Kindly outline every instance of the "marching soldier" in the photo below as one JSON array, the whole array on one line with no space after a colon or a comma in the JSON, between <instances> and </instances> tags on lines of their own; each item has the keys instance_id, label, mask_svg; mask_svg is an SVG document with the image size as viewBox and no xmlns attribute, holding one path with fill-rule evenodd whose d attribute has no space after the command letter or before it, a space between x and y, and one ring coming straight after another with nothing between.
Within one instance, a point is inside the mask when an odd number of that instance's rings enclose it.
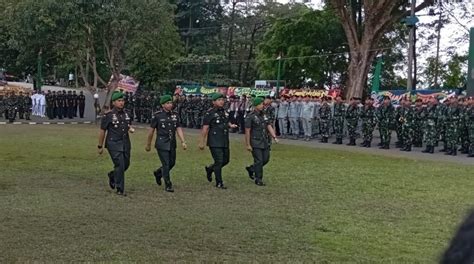
<instances>
[{"instance_id":1,"label":"marching soldier","mask_svg":"<svg viewBox=\"0 0 474 264\"><path fill-rule=\"evenodd\" d=\"M254 164L246 168L250 178L255 181L255 184L259 186L264 186L263 179L263 168L268 162L270 158L270 146L268 138L267 139L269 133L276 143L279 143L273 128L269 122L269 120L263 112L263 99L258 97L253 99L254 111L247 116L245 120L245 139L247 150L251 152L254 160Z\"/></svg>"},{"instance_id":2,"label":"marching soldier","mask_svg":"<svg viewBox=\"0 0 474 264\"><path fill-rule=\"evenodd\" d=\"M84 118L85 102L86 99L82 91L81 90L77 100L79 109L79 114L80 118ZM129 117L132 118L132 116Z\"/></svg>"},{"instance_id":3,"label":"marching soldier","mask_svg":"<svg viewBox=\"0 0 474 264\"><path fill-rule=\"evenodd\" d=\"M130 156L131 146L129 134L135 132L131 125L131 120L129 114L124 108L123 94L117 91L112 94L113 109L104 116L101 122L99 137L98 151L100 155L103 153L103 144L105 138L105 148L107 148L110 156L114 165L114 170L108 173L109 181L109 185L112 189L116 189L117 194L126 196L125 191L125 180L124 173L129 168L130 162Z\"/></svg>"},{"instance_id":4,"label":"marching soldier","mask_svg":"<svg viewBox=\"0 0 474 264\"><path fill-rule=\"evenodd\" d=\"M229 140L229 128L237 128L237 125L229 123L229 113L224 108L224 96L219 93L212 94L213 107L207 111L204 117L199 147L202 151L206 142L211 152L214 162L212 165L205 167L206 174L208 182L212 182L212 173L215 173L216 187L222 189L226 189L223 182L222 175L222 168L228 164L230 159Z\"/></svg>"},{"instance_id":5,"label":"marching soldier","mask_svg":"<svg viewBox=\"0 0 474 264\"><path fill-rule=\"evenodd\" d=\"M162 107L154 116L152 120L147 139L147 144L145 149L148 153L151 149L151 144L155 130L157 135L155 143L155 147L157 150L162 166L153 172L157 184L160 185L162 184L161 180L164 179L166 192L174 192L174 191L170 177L170 172L176 162L176 136L177 134L185 151L187 148L183 132L181 128L178 114L172 110L173 108L173 98L169 95L160 96L160 103Z\"/></svg>"}]
</instances>

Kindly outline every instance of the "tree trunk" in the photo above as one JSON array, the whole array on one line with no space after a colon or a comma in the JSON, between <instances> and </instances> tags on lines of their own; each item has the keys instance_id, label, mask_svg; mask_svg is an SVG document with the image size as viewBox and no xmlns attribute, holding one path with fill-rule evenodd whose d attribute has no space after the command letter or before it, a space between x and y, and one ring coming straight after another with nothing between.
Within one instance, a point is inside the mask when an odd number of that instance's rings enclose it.
<instances>
[{"instance_id":1,"label":"tree trunk","mask_svg":"<svg viewBox=\"0 0 474 264\"><path fill-rule=\"evenodd\" d=\"M376 53L375 51L370 51L371 48L365 45L360 45L358 51L354 51L355 53L351 57L348 69L348 73L347 88L345 92L347 99L354 97L362 97L365 87L367 83L367 79L369 70Z\"/></svg>"}]
</instances>

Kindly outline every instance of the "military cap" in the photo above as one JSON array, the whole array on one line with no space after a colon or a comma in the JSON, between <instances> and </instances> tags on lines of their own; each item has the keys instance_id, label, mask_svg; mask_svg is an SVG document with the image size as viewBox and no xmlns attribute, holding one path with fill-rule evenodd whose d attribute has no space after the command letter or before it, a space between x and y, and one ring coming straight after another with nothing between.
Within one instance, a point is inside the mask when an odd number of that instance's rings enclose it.
<instances>
[{"instance_id":1,"label":"military cap","mask_svg":"<svg viewBox=\"0 0 474 264\"><path fill-rule=\"evenodd\" d=\"M172 97L169 95L164 95L160 97L160 104L162 105L168 102L171 102L172 101Z\"/></svg>"},{"instance_id":2,"label":"military cap","mask_svg":"<svg viewBox=\"0 0 474 264\"><path fill-rule=\"evenodd\" d=\"M212 97L212 101L215 101L221 98L224 98L224 95L220 93L213 93L211 99Z\"/></svg>"},{"instance_id":3,"label":"military cap","mask_svg":"<svg viewBox=\"0 0 474 264\"><path fill-rule=\"evenodd\" d=\"M111 99L113 100L111 101L115 101L119 99L123 99L124 97L123 93L119 91L115 91L112 95Z\"/></svg>"},{"instance_id":4,"label":"military cap","mask_svg":"<svg viewBox=\"0 0 474 264\"><path fill-rule=\"evenodd\" d=\"M253 102L253 106L257 106L263 103L263 99L260 97L256 97L255 99L254 97L252 104Z\"/></svg>"}]
</instances>

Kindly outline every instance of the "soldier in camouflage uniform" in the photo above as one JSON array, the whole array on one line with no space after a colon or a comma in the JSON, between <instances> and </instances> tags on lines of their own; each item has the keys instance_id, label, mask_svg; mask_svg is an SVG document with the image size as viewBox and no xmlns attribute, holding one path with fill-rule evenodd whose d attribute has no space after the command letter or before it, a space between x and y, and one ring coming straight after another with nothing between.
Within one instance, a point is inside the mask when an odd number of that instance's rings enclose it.
<instances>
[{"instance_id":1,"label":"soldier in camouflage uniform","mask_svg":"<svg viewBox=\"0 0 474 264\"><path fill-rule=\"evenodd\" d=\"M380 149L390 149L391 132L391 128L390 130L391 125L394 121L394 108L392 104L391 105L391 100L389 96L384 96L382 106L381 104L377 110L377 119L380 132L381 140L381 144Z\"/></svg>"},{"instance_id":2,"label":"soldier in camouflage uniform","mask_svg":"<svg viewBox=\"0 0 474 264\"><path fill-rule=\"evenodd\" d=\"M328 103L328 98L323 96L322 100L322 104L319 110L319 114L321 131L321 142L324 143L328 143L329 133L329 126L331 119L331 108Z\"/></svg>"},{"instance_id":3,"label":"soldier in camouflage uniform","mask_svg":"<svg viewBox=\"0 0 474 264\"><path fill-rule=\"evenodd\" d=\"M469 100L469 108L466 114L467 124L468 124L469 140L469 153L468 157L474 157L474 98L471 97Z\"/></svg>"},{"instance_id":4,"label":"soldier in camouflage uniform","mask_svg":"<svg viewBox=\"0 0 474 264\"><path fill-rule=\"evenodd\" d=\"M443 142L443 149L440 150L440 152L446 152L448 149L447 134L446 136L447 126L447 116L449 108L450 103L450 99L446 99L443 104L439 104L438 126L438 130L439 136Z\"/></svg>"},{"instance_id":5,"label":"soldier in camouflage uniform","mask_svg":"<svg viewBox=\"0 0 474 264\"><path fill-rule=\"evenodd\" d=\"M362 128L363 137L364 141L360 146L369 148L371 147L371 143L373 136L373 132L375 128L376 124L376 110L374 106L373 105L374 101L372 97L367 97L365 101L365 104L361 112Z\"/></svg>"},{"instance_id":6,"label":"soldier in camouflage uniform","mask_svg":"<svg viewBox=\"0 0 474 264\"><path fill-rule=\"evenodd\" d=\"M403 148L404 144L402 134L402 123L398 120L400 120L401 102L399 106L400 107L395 108L394 115L395 115L394 120L395 130L397 138L397 140L395 143L396 147L399 148Z\"/></svg>"},{"instance_id":7,"label":"soldier in camouflage uniform","mask_svg":"<svg viewBox=\"0 0 474 264\"><path fill-rule=\"evenodd\" d=\"M416 99L415 104L414 114L413 133L413 143L414 147L422 147L423 135L423 121L422 115L424 112L425 107L423 107L423 101L420 99Z\"/></svg>"},{"instance_id":8,"label":"soldier in camouflage uniform","mask_svg":"<svg viewBox=\"0 0 474 264\"><path fill-rule=\"evenodd\" d=\"M426 148L421 152L426 153L434 154L434 150L437 140L437 129L436 125L438 122L438 103L436 98L431 97L428 103L428 105L423 111L421 115L423 122L424 127L423 128L424 133L423 137Z\"/></svg>"},{"instance_id":9,"label":"soldier in camouflage uniform","mask_svg":"<svg viewBox=\"0 0 474 264\"><path fill-rule=\"evenodd\" d=\"M4 97L1 93L0 96L0 119L4 114L5 110L4 103Z\"/></svg>"},{"instance_id":10,"label":"soldier in camouflage uniform","mask_svg":"<svg viewBox=\"0 0 474 264\"><path fill-rule=\"evenodd\" d=\"M198 95L194 97L192 106L193 124L193 128L195 128L199 129L200 125L200 117L202 104L201 103L201 99L199 95Z\"/></svg>"},{"instance_id":11,"label":"soldier in camouflage uniform","mask_svg":"<svg viewBox=\"0 0 474 264\"><path fill-rule=\"evenodd\" d=\"M408 151L408 152L412 150L413 139L413 135L414 131L413 130L415 115L414 111L411 106L411 102L410 102L409 98L406 98L401 101L401 105L398 112L399 121L401 124L401 132L400 136L403 144L401 151Z\"/></svg>"},{"instance_id":12,"label":"soldier in camouflage uniform","mask_svg":"<svg viewBox=\"0 0 474 264\"><path fill-rule=\"evenodd\" d=\"M446 120L446 136L447 148L446 155L450 155L457 156L457 150L459 138L459 123L462 117L460 106L458 104L458 100L454 95L450 100L449 106L447 111Z\"/></svg>"},{"instance_id":13,"label":"soldier in camouflage uniform","mask_svg":"<svg viewBox=\"0 0 474 264\"><path fill-rule=\"evenodd\" d=\"M7 113L7 118L11 124L12 123L16 120L15 119L17 114L18 106L18 97L13 93L15 92L11 92L7 98L6 98L5 102Z\"/></svg>"},{"instance_id":14,"label":"soldier in camouflage uniform","mask_svg":"<svg viewBox=\"0 0 474 264\"><path fill-rule=\"evenodd\" d=\"M334 128L336 136L336 141L332 143L334 144L342 144L344 125L344 117L346 112L345 105L343 101L341 96L337 96L335 101L334 108L334 118L333 116L334 124Z\"/></svg>"},{"instance_id":15,"label":"soldier in camouflage uniform","mask_svg":"<svg viewBox=\"0 0 474 264\"><path fill-rule=\"evenodd\" d=\"M459 124L459 131L461 148L458 150L463 154L468 154L469 148L469 140L468 123L467 112L469 108L468 100L466 98L462 98L460 101L461 118Z\"/></svg>"},{"instance_id":16,"label":"soldier in camouflage uniform","mask_svg":"<svg viewBox=\"0 0 474 264\"><path fill-rule=\"evenodd\" d=\"M355 146L356 144L356 135L357 137L356 131L359 118L359 109L358 105L359 103L359 99L354 97L350 99L350 103L347 109L346 110L345 116L347 123L348 133L350 141L347 145L350 146Z\"/></svg>"},{"instance_id":17,"label":"soldier in camouflage uniform","mask_svg":"<svg viewBox=\"0 0 474 264\"><path fill-rule=\"evenodd\" d=\"M18 103L18 113L19 119L24 119L25 108L26 108L23 92L21 90L17 98Z\"/></svg>"}]
</instances>

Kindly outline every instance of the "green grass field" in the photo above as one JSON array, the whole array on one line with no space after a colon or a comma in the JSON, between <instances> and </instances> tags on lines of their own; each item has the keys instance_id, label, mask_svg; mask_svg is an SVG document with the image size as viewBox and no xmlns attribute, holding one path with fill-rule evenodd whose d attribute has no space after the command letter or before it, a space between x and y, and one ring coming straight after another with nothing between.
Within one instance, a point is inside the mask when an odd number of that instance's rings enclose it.
<instances>
[{"instance_id":1,"label":"green grass field","mask_svg":"<svg viewBox=\"0 0 474 264\"><path fill-rule=\"evenodd\" d=\"M391 158L285 145L273 146L271 162L265 169L266 187L257 187L248 178L243 167L251 162L251 157L240 140L232 141L231 162L224 170L224 180L229 190L218 190L206 181L203 167L211 161L209 150L198 151L196 137L188 136L189 151L179 150L177 164L171 173L176 192L171 195L155 184L152 171L160 165L156 152L144 152L145 130L138 130L132 137L132 164L126 175L127 197L116 196L108 187L106 174L112 165L107 153L100 157L96 153L98 128L91 126L22 126L0 126L0 262L66 262L73 261L150 262L203 261L254 262L383 263L433 263L438 259L457 226L474 202L474 186L472 166Z\"/></svg>"}]
</instances>

